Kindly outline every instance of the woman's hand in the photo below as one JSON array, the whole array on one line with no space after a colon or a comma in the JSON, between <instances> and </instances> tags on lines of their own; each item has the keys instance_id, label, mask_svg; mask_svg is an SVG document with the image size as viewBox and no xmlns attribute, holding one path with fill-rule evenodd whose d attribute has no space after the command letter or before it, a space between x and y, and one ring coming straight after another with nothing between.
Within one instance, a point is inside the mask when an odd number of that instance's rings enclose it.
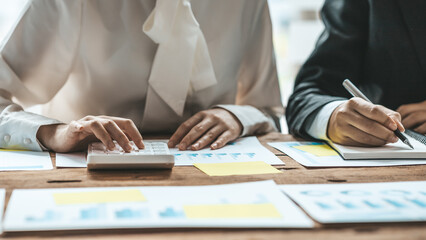
<instances>
[{"instance_id":1,"label":"woman's hand","mask_svg":"<svg viewBox=\"0 0 426 240\"><path fill-rule=\"evenodd\" d=\"M69 124L49 125L41 126L37 133L37 138L40 142L42 144L49 149L56 152L68 152L86 150L89 143L99 140L109 149L112 150L115 146L112 140L115 140L126 152L130 152L132 149L130 141L134 142L136 146L141 149L145 147L142 141L142 137L132 120L123 118L104 116L87 116L79 120L73 121Z\"/></svg>"},{"instance_id":2,"label":"woman's hand","mask_svg":"<svg viewBox=\"0 0 426 240\"><path fill-rule=\"evenodd\" d=\"M210 144L210 148L214 150L223 147L229 142L238 138L241 134L243 127L239 120L231 113L224 109L218 108L211 109L202 111L196 114L182 124L180 126L169 140L168 145L171 148L178 145L179 150L185 150L189 148L192 150L199 150Z\"/></svg>"},{"instance_id":3,"label":"woman's hand","mask_svg":"<svg viewBox=\"0 0 426 240\"><path fill-rule=\"evenodd\" d=\"M407 128L409 128L422 134L426 134L426 101L422 101L424 102L403 105L398 108L397 111L401 114L402 120L403 125Z\"/></svg>"}]
</instances>

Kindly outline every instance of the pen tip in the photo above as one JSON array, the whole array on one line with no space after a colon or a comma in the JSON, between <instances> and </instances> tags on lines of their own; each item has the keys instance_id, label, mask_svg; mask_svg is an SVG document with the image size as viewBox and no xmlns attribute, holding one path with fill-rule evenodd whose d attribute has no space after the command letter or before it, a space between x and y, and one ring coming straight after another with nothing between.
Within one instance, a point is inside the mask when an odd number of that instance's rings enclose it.
<instances>
[{"instance_id":1,"label":"pen tip","mask_svg":"<svg viewBox=\"0 0 426 240\"><path fill-rule=\"evenodd\" d=\"M415 149L414 148L408 140L407 140L403 142L411 148L411 149Z\"/></svg>"}]
</instances>

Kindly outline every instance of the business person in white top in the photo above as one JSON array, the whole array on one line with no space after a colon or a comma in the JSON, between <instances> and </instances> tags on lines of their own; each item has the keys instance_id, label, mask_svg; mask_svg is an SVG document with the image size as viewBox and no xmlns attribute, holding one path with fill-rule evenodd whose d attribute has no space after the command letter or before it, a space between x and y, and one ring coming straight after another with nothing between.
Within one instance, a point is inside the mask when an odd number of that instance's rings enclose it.
<instances>
[{"instance_id":1,"label":"business person in white top","mask_svg":"<svg viewBox=\"0 0 426 240\"><path fill-rule=\"evenodd\" d=\"M142 135L148 133L173 133L168 146L196 150L206 147L216 149L241 136L272 131L278 127L274 121L281 114L282 110L271 36L271 25L267 0L196 0L143 0L85 0L63 1L35 0L28 3L13 30L0 48L0 147L36 150L48 149L59 152L84 150L89 142L100 140L109 148L115 139L126 151L130 150L129 141L134 141L138 147L143 148ZM24 108L36 104L42 104L42 115L25 112Z\"/></svg>"}]
</instances>

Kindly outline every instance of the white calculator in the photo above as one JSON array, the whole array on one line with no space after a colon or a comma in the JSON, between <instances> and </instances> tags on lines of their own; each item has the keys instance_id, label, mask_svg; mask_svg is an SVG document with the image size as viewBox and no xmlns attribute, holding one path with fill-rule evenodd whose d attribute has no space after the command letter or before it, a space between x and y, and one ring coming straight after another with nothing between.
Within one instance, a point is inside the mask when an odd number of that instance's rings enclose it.
<instances>
[{"instance_id":1,"label":"white calculator","mask_svg":"<svg viewBox=\"0 0 426 240\"><path fill-rule=\"evenodd\" d=\"M115 141L115 146L114 150L108 150L103 143L99 142L91 143L88 148L87 163L88 169L172 169L175 163L173 154L171 154L166 143L161 141L144 141L145 149L139 149L132 141L131 144L133 150L127 154Z\"/></svg>"}]
</instances>

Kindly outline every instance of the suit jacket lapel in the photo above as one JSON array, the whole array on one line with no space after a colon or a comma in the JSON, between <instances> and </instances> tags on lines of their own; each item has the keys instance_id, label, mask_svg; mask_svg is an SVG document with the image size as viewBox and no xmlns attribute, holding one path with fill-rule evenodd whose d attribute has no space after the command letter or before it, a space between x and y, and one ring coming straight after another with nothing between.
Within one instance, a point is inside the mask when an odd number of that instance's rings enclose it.
<instances>
[{"instance_id":1,"label":"suit jacket lapel","mask_svg":"<svg viewBox=\"0 0 426 240\"><path fill-rule=\"evenodd\" d=\"M399 4L401 11L410 35L417 54L417 57L422 67L424 73L426 78L426 0L397 0Z\"/></svg>"}]
</instances>

